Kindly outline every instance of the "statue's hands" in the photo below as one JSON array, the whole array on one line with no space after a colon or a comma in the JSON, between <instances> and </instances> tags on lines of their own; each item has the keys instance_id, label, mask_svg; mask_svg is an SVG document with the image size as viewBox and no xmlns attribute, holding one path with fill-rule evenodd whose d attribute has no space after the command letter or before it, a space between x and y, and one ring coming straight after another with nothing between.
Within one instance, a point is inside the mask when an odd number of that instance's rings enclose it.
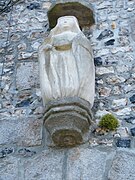
<instances>
[{"instance_id":1,"label":"statue's hands","mask_svg":"<svg viewBox=\"0 0 135 180\"><path fill-rule=\"evenodd\" d=\"M53 46L49 44L47 44L44 46L44 50L47 51L52 50Z\"/></svg>"},{"instance_id":2,"label":"statue's hands","mask_svg":"<svg viewBox=\"0 0 135 180\"><path fill-rule=\"evenodd\" d=\"M48 51L52 50L53 46L49 44L45 44L47 45L42 45L39 49L40 52L47 51Z\"/></svg>"}]
</instances>

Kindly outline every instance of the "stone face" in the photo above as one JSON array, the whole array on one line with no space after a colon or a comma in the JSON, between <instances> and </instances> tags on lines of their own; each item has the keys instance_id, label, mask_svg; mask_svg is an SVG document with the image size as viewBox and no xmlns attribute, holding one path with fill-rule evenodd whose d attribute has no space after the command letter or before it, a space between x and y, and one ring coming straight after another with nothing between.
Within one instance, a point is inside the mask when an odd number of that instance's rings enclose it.
<instances>
[{"instance_id":1,"label":"stone face","mask_svg":"<svg viewBox=\"0 0 135 180\"><path fill-rule=\"evenodd\" d=\"M1 133L0 140L0 144L3 145L9 143L7 144L11 144L13 143L22 146L28 146L41 145L42 137L42 121L39 119L35 119L32 117L33 118L21 119L6 119L0 120Z\"/></svg>"},{"instance_id":2,"label":"stone face","mask_svg":"<svg viewBox=\"0 0 135 180\"><path fill-rule=\"evenodd\" d=\"M31 180L29 179L36 180L54 180L58 179L60 180L64 179L62 177L62 167L64 166L63 161L64 155L64 151L58 150L53 150L49 149L49 150L44 151L40 154L35 156L33 159L27 160L24 161L24 179L27 180Z\"/></svg>"},{"instance_id":3,"label":"stone face","mask_svg":"<svg viewBox=\"0 0 135 180\"><path fill-rule=\"evenodd\" d=\"M81 149L78 148L71 150L68 156L67 176L67 178L68 180L72 179L76 180L80 179L89 180L87 179L98 180L102 180L104 179L104 175L106 163L107 157L107 153L92 149Z\"/></svg>"},{"instance_id":4,"label":"stone face","mask_svg":"<svg viewBox=\"0 0 135 180\"><path fill-rule=\"evenodd\" d=\"M18 167L19 159L12 157L7 157L9 158L4 158L0 160L0 179L3 180L18 180L18 175L19 171Z\"/></svg>"},{"instance_id":5,"label":"stone face","mask_svg":"<svg viewBox=\"0 0 135 180\"><path fill-rule=\"evenodd\" d=\"M116 155L112 164L112 166L109 172L108 179L111 180L126 180L126 179L130 180L134 180L135 178L135 155L132 151L130 152L120 150Z\"/></svg>"}]
</instances>

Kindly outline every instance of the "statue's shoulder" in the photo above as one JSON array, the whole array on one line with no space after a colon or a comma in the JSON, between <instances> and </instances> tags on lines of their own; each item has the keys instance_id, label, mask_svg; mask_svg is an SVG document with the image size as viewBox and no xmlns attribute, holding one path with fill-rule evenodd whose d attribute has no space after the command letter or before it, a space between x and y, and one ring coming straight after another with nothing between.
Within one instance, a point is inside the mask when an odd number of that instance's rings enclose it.
<instances>
[{"instance_id":1,"label":"statue's shoulder","mask_svg":"<svg viewBox=\"0 0 135 180\"><path fill-rule=\"evenodd\" d=\"M80 47L85 49L86 50L93 56L93 54L90 41L89 41L85 35L81 32L80 33L79 32L75 38L74 38L73 42L73 46L76 51L76 47Z\"/></svg>"},{"instance_id":2,"label":"statue's shoulder","mask_svg":"<svg viewBox=\"0 0 135 180\"><path fill-rule=\"evenodd\" d=\"M75 36L74 40L77 41L82 44L85 42L89 43L90 45L90 42L85 35L81 32L79 33Z\"/></svg>"}]
</instances>

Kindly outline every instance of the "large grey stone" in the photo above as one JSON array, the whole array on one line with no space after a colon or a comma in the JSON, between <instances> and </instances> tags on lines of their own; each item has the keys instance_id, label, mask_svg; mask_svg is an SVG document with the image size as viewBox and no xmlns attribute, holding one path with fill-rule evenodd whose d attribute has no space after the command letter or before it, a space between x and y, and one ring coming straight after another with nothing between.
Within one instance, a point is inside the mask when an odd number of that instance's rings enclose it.
<instances>
[{"instance_id":1,"label":"large grey stone","mask_svg":"<svg viewBox=\"0 0 135 180\"><path fill-rule=\"evenodd\" d=\"M112 166L109 173L108 178L110 180L134 180L135 178L135 153L131 151L131 153L129 150L129 152L125 150L122 150L118 151L116 155L112 164Z\"/></svg>"},{"instance_id":2,"label":"large grey stone","mask_svg":"<svg viewBox=\"0 0 135 180\"><path fill-rule=\"evenodd\" d=\"M31 118L17 119L4 119L0 121L0 143L1 145L14 143L15 144L22 146L30 146L41 145L42 135L42 120L38 119L34 119L32 116Z\"/></svg>"},{"instance_id":3,"label":"large grey stone","mask_svg":"<svg viewBox=\"0 0 135 180\"><path fill-rule=\"evenodd\" d=\"M54 150L46 150L42 152L42 153L38 155L34 158L29 160L25 160L24 163L24 179L27 180L62 180L62 173L63 159L64 155L63 151L54 149L56 150L52 151Z\"/></svg>"},{"instance_id":4,"label":"large grey stone","mask_svg":"<svg viewBox=\"0 0 135 180\"><path fill-rule=\"evenodd\" d=\"M18 180L19 176L18 178L19 171L18 170L18 165L19 159L18 159L14 157L10 157L8 158L4 158L0 160L0 180Z\"/></svg>"},{"instance_id":5,"label":"large grey stone","mask_svg":"<svg viewBox=\"0 0 135 180\"><path fill-rule=\"evenodd\" d=\"M17 69L16 79L17 83L17 87L19 90L22 89L28 89L33 87L37 87L36 86L38 79L38 64L34 62L28 62L26 63L27 62L18 64Z\"/></svg>"},{"instance_id":6,"label":"large grey stone","mask_svg":"<svg viewBox=\"0 0 135 180\"><path fill-rule=\"evenodd\" d=\"M106 152L102 152L98 150L94 149L87 149L89 148L83 149L76 148L72 150L71 149L68 159L67 174L68 180L80 180L78 179L87 180L104 180L104 176L106 164L107 156L108 156Z\"/></svg>"},{"instance_id":7,"label":"large grey stone","mask_svg":"<svg viewBox=\"0 0 135 180\"><path fill-rule=\"evenodd\" d=\"M134 41L135 41L135 34L134 30L135 26L135 18L133 18L130 23L131 27L131 36Z\"/></svg>"}]
</instances>

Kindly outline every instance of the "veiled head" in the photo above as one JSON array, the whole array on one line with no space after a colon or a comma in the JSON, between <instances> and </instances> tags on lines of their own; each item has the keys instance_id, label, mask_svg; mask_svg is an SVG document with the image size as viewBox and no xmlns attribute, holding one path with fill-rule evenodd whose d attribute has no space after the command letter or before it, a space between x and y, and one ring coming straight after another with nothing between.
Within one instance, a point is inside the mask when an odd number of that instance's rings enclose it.
<instances>
[{"instance_id":1,"label":"veiled head","mask_svg":"<svg viewBox=\"0 0 135 180\"><path fill-rule=\"evenodd\" d=\"M59 34L66 31L70 31L76 33L78 33L82 30L80 30L78 21L76 17L74 16L64 16L60 17L57 21L57 24L51 31L52 34Z\"/></svg>"}]
</instances>

